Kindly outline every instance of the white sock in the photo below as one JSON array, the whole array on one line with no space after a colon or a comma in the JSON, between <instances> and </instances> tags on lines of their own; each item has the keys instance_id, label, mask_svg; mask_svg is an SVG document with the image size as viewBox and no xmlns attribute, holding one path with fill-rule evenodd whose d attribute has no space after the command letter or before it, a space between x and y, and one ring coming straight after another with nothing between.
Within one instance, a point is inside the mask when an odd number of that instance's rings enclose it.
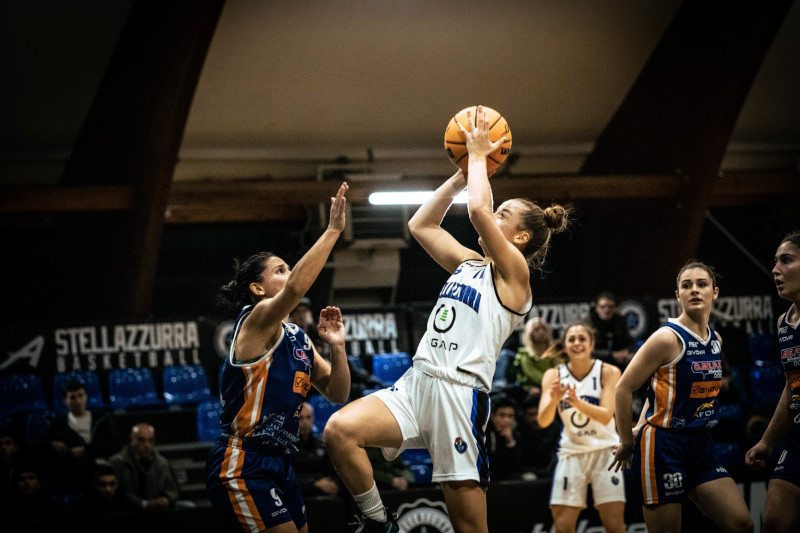
<instances>
[{"instance_id":1,"label":"white sock","mask_svg":"<svg viewBox=\"0 0 800 533\"><path fill-rule=\"evenodd\" d=\"M372 488L365 493L353 496L355 502L364 516L378 522L386 522L388 518L377 487L374 482Z\"/></svg>"}]
</instances>

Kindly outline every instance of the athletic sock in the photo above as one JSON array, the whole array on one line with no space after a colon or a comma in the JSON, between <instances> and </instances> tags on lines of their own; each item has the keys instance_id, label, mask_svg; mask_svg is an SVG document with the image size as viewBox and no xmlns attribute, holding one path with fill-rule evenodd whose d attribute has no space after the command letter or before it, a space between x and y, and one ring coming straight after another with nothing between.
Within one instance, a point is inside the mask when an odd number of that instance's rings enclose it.
<instances>
[{"instance_id":1,"label":"athletic sock","mask_svg":"<svg viewBox=\"0 0 800 533\"><path fill-rule=\"evenodd\" d=\"M378 522L386 522L388 518L385 508L383 504L376 484L374 482L372 488L365 493L353 496L355 502L364 516Z\"/></svg>"}]
</instances>

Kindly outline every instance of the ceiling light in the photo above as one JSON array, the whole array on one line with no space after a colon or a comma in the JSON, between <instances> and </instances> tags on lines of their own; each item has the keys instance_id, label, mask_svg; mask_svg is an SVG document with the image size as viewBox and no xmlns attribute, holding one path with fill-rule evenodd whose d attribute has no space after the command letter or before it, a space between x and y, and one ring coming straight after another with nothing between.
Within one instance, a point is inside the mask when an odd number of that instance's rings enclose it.
<instances>
[{"instance_id":1,"label":"ceiling light","mask_svg":"<svg viewBox=\"0 0 800 533\"><path fill-rule=\"evenodd\" d=\"M419 205L423 203L433 195L435 191L395 191L391 192L375 192L370 194L368 199L370 204L375 205ZM468 199L468 195L466 189L453 198L453 203L467 203Z\"/></svg>"}]
</instances>

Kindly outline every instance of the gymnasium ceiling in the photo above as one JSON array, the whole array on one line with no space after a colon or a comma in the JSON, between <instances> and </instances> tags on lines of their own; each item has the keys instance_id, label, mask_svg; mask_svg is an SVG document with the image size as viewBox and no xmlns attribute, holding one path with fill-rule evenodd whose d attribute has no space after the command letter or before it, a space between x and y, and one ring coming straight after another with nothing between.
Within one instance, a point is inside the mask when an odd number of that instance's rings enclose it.
<instances>
[{"instance_id":1,"label":"gymnasium ceiling","mask_svg":"<svg viewBox=\"0 0 800 533\"><path fill-rule=\"evenodd\" d=\"M696 245L703 214L712 205L744 205L767 200L788 189L797 199L800 136L800 7L790 1L751 1L730 15L728 1L684 2L677 0L519 1L361 0L271 2L205 0L167 3L95 0L7 2L0 11L0 49L5 81L0 89L0 208L5 228L24 228L87 216L58 234L80 240L88 227L119 223L135 235L125 253L102 234L118 265L136 258L132 273L141 293L107 309L110 314L146 314L163 225L273 220L300 215L329 196L342 176L353 183L352 200L359 203L372 189L417 186L431 188L453 170L441 146L446 121L460 108L478 103L493 107L505 115L513 132L512 160L495 179L497 196L523 195L543 200L597 203L641 201L688 205L688 247ZM126 20L138 11L139 24L125 37Z\"/></svg>"}]
</instances>

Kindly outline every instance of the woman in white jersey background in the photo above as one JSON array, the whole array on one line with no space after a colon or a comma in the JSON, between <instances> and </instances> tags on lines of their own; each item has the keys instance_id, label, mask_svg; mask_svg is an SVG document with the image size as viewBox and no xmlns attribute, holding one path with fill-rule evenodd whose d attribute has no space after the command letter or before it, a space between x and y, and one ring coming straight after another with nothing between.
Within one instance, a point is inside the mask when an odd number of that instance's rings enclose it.
<instances>
[{"instance_id":1,"label":"woman in white jersey background","mask_svg":"<svg viewBox=\"0 0 800 533\"><path fill-rule=\"evenodd\" d=\"M364 447L381 447L388 459L408 448L428 448L433 460L432 480L442 487L451 523L457 532L488 532L485 489L488 482L488 462L483 435L489 415L489 394L499 348L531 309L530 267L542 264L551 235L566 228L567 210L559 205L543 209L526 199L507 200L494 211L485 158L502 143L502 138L493 144L489 138L490 126L485 112L479 107L476 116L470 116L470 131L464 130L469 157L468 175L459 170L433 193L409 221L409 230L429 255L451 275L440 293L414 357L414 365L393 386L352 402L335 413L327 423L323 437L342 481L353 496L363 518L359 532L396 532L399 528L383 506ZM463 245L440 226L455 196L467 186L468 191L469 218L478 234L483 255Z\"/></svg>"},{"instance_id":2,"label":"woman in white jersey background","mask_svg":"<svg viewBox=\"0 0 800 533\"><path fill-rule=\"evenodd\" d=\"M575 531L580 512L586 507L588 484L592 486L593 502L606 531L610 533L624 533L625 490L622 474L607 472L608 459L619 440L614 424L614 398L615 388L621 374L618 368L593 357L595 342L595 331L588 323L576 323L566 326L561 339L544 353L549 357L562 358L563 362L556 367L547 370L543 376L538 421L541 427L550 426L558 413L563 425L551 490L550 505L556 533L570 533Z\"/></svg>"},{"instance_id":3,"label":"woman in white jersey background","mask_svg":"<svg viewBox=\"0 0 800 533\"><path fill-rule=\"evenodd\" d=\"M609 469L631 468L632 487L641 501L647 529L652 533L681 531L682 505L688 498L724 532L753 532L753 522L742 495L728 472L714 455L714 442L708 430L716 425L718 420L717 396L722 378L721 339L709 325L713 302L719 294L714 268L701 262L693 261L684 265L678 273L676 296L682 311L679 317L670 319L650 336L636 353L617 384L615 397L617 428L621 440ZM645 405L635 431L631 424L633 395L647 380L649 384Z\"/></svg>"}]
</instances>

